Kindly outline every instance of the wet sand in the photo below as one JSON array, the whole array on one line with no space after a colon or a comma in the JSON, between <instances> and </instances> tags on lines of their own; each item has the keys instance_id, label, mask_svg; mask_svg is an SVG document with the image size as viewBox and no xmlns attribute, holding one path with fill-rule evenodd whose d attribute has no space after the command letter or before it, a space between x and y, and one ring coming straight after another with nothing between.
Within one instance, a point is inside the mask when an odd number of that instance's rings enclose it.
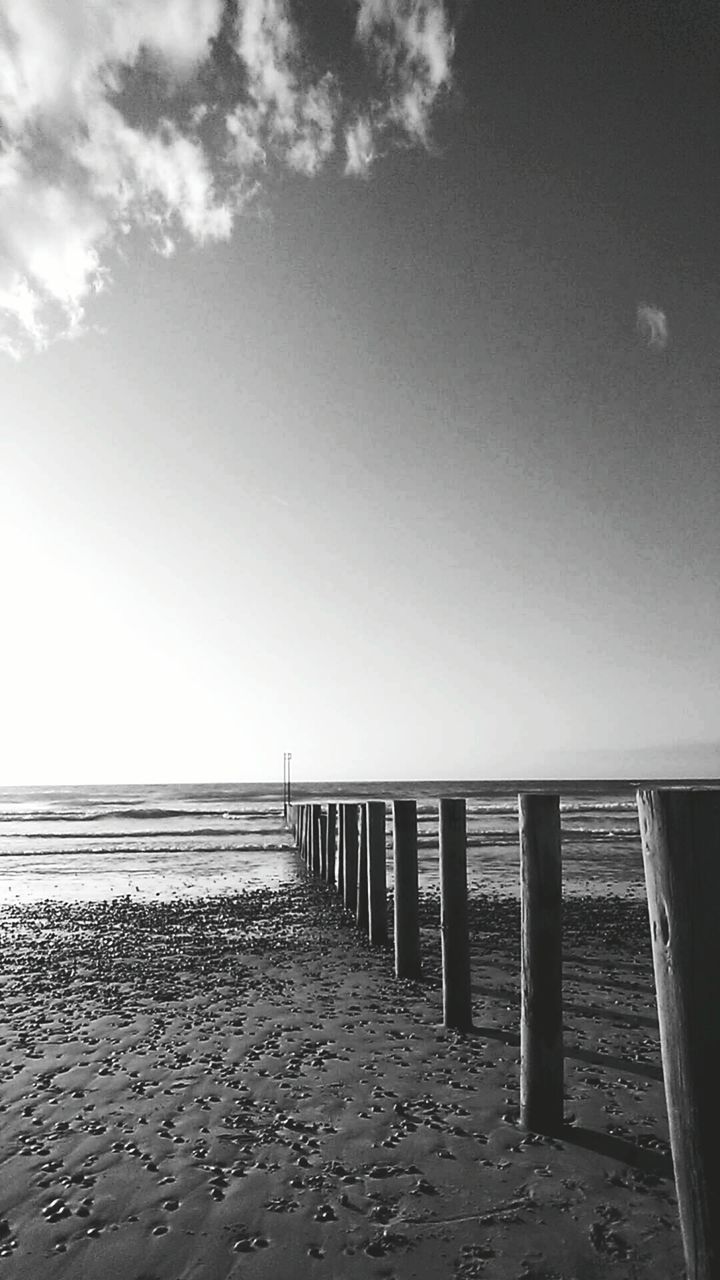
<instances>
[{"instance_id":1,"label":"wet sand","mask_svg":"<svg viewBox=\"0 0 720 1280\"><path fill-rule=\"evenodd\" d=\"M566 1113L573 1120L556 1140L525 1134L518 1126L518 904L506 898L473 898L474 1033L463 1037L442 1028L437 899L422 899L424 981L395 981L390 951L371 950L323 887L300 882L204 900L13 903L0 911L3 964L0 1033L0 1279L207 1280L242 1276L281 1280L303 1276L517 1280L679 1280L683 1273L661 1077L645 906L618 899L571 899L565 923Z\"/></svg>"}]
</instances>

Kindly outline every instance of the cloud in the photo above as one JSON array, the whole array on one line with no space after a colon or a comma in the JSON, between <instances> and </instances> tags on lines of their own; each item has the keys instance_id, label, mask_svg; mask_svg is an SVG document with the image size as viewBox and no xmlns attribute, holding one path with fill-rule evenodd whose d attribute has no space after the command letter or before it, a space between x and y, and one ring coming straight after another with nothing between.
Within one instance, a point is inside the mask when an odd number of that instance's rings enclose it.
<instances>
[{"instance_id":1,"label":"cloud","mask_svg":"<svg viewBox=\"0 0 720 1280\"><path fill-rule=\"evenodd\" d=\"M644 303L637 305L636 318L637 329L647 341L647 345L661 350L665 348L669 339L669 334L667 317L664 311L657 307Z\"/></svg>"},{"instance_id":2,"label":"cloud","mask_svg":"<svg viewBox=\"0 0 720 1280\"><path fill-rule=\"evenodd\" d=\"M120 91L125 75L144 57L152 61L157 77L177 83L190 76L208 53L208 43L223 16L221 0L7 0L0 21L0 323L2 350L18 356L27 346L41 348L56 335L74 335L81 330L86 300L110 279L101 257L132 222L161 231L158 247L166 253L171 242L167 228L174 223L198 241L228 236L232 222L231 202L217 198L209 166L199 141L166 122L150 129L130 126L108 99Z\"/></svg>"},{"instance_id":3,"label":"cloud","mask_svg":"<svg viewBox=\"0 0 720 1280\"><path fill-rule=\"evenodd\" d=\"M367 116L360 116L351 126L347 128L345 133L346 157L345 173L354 176L367 176L376 155L372 126Z\"/></svg>"},{"instance_id":4,"label":"cloud","mask_svg":"<svg viewBox=\"0 0 720 1280\"><path fill-rule=\"evenodd\" d=\"M246 99L227 116L227 127L234 141L234 156L242 168L266 164L268 150L272 150L292 168L309 176L316 174L335 149L336 121L340 103L331 73L326 73L315 82L303 83L301 71L301 41L286 0L246 0L239 9L235 49L247 72Z\"/></svg>"},{"instance_id":5,"label":"cloud","mask_svg":"<svg viewBox=\"0 0 720 1280\"><path fill-rule=\"evenodd\" d=\"M345 174L366 177L378 154L378 137L425 145L432 111L442 89L449 84L453 39L441 0L357 0L356 37L379 81L367 103L345 94L334 71L312 68L305 42L287 0L2 0L0 11L0 350L14 356L82 331L89 298L110 284L112 258L129 229L141 227L158 253L171 258L183 237L199 244L230 238L236 218L256 190L258 176L273 162L310 177L319 174L345 139Z\"/></svg>"},{"instance_id":6,"label":"cloud","mask_svg":"<svg viewBox=\"0 0 720 1280\"><path fill-rule=\"evenodd\" d=\"M392 89L390 101L385 113L386 120L398 126L413 140L426 141L431 113L440 92L450 85L454 38L442 0L361 0L356 25L356 36L375 56Z\"/></svg>"},{"instance_id":7,"label":"cloud","mask_svg":"<svg viewBox=\"0 0 720 1280\"><path fill-rule=\"evenodd\" d=\"M89 131L72 145L73 159L86 171L86 184L97 202L136 223L164 227L174 222L200 243L215 239L227 239L232 230L233 210L230 203L217 198L209 159L199 141L180 131L172 121L163 119L155 131L150 132L129 126L116 108L103 102L88 117Z\"/></svg>"},{"instance_id":8,"label":"cloud","mask_svg":"<svg viewBox=\"0 0 720 1280\"><path fill-rule=\"evenodd\" d=\"M19 336L24 329L34 346L41 347L47 343L47 327L41 318L46 302L64 317L67 332L73 333L80 327L85 294L99 291L104 281L97 248L107 231L107 222L102 212L75 187L44 178L35 172L26 156L17 148L8 148L0 157L0 199L3 254L0 258L0 307L15 323L15 336L4 333L5 347L17 353Z\"/></svg>"},{"instance_id":9,"label":"cloud","mask_svg":"<svg viewBox=\"0 0 720 1280\"><path fill-rule=\"evenodd\" d=\"M88 103L118 85L123 69L135 65L143 49L167 70L184 75L208 54L208 41L216 34L222 16L223 0L4 0L0 23L0 117L11 132L36 119L38 115L82 118Z\"/></svg>"}]
</instances>

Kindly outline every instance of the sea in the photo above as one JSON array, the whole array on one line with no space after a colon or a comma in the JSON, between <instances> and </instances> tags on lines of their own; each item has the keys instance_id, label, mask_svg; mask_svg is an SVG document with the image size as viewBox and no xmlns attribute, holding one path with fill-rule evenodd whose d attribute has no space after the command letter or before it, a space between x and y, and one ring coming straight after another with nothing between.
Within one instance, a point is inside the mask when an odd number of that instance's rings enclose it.
<instances>
[{"instance_id":1,"label":"sea","mask_svg":"<svg viewBox=\"0 0 720 1280\"><path fill-rule=\"evenodd\" d=\"M0 788L0 905L45 900L102 900L124 895L146 900L230 894L286 885L305 873L294 850L293 834L284 823L282 784L224 784ZM433 894L438 888L438 798L463 795L467 800L468 882L470 891L517 897L519 890L518 823L517 791L510 782L423 782L414 783L315 783L293 788L293 801L315 800L416 798L418 805L419 878L421 891ZM610 894L639 899L645 895L635 789L631 784L599 782L523 784L523 789L557 791L561 797L564 894L593 896ZM392 887L392 807L387 803L388 888Z\"/></svg>"}]
</instances>

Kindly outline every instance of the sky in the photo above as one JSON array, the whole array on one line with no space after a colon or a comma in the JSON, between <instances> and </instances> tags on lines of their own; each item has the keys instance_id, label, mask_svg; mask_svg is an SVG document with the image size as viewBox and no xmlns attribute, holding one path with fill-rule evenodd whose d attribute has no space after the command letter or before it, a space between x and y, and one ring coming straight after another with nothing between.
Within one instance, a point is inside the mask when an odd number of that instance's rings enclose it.
<instances>
[{"instance_id":1,"label":"sky","mask_svg":"<svg viewBox=\"0 0 720 1280\"><path fill-rule=\"evenodd\" d=\"M718 246L720 202L720 10L702 0L574 3L498 0L4 0L0 7L0 780L6 784L281 779L283 751L291 750L296 780L597 776L716 776L720 770L720 276Z\"/></svg>"}]
</instances>

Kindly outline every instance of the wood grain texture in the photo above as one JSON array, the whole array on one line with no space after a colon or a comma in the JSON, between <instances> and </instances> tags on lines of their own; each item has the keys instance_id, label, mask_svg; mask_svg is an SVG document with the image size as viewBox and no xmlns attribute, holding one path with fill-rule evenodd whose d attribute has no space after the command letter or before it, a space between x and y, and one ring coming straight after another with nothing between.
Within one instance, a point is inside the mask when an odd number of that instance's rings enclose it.
<instances>
[{"instance_id":1,"label":"wood grain texture","mask_svg":"<svg viewBox=\"0 0 720 1280\"><path fill-rule=\"evenodd\" d=\"M323 881L327 881L327 863L328 841L328 820L326 810L324 806L319 806L319 876Z\"/></svg>"},{"instance_id":2,"label":"wood grain texture","mask_svg":"<svg viewBox=\"0 0 720 1280\"><path fill-rule=\"evenodd\" d=\"M439 858L440 870L443 1013L445 1025L464 1032L472 1028L469 932L467 898L466 843L466 804L464 799L444 799L439 801Z\"/></svg>"},{"instance_id":3,"label":"wood grain texture","mask_svg":"<svg viewBox=\"0 0 720 1280\"><path fill-rule=\"evenodd\" d=\"M357 894L358 854L358 805L347 803L342 805L345 860L344 893L344 904L348 910L355 913L356 908Z\"/></svg>"},{"instance_id":4,"label":"wood grain texture","mask_svg":"<svg viewBox=\"0 0 720 1280\"><path fill-rule=\"evenodd\" d=\"M386 877L386 811L384 802L371 801L366 804L368 863L368 903L369 915L368 928L370 941L372 945L384 946L387 942L387 900Z\"/></svg>"},{"instance_id":5,"label":"wood grain texture","mask_svg":"<svg viewBox=\"0 0 720 1280\"><path fill-rule=\"evenodd\" d=\"M560 1129L563 1122L564 1069L562 1023L562 869L559 795L528 794L519 796L521 900L521 1011L520 1034L521 1047L520 1098L521 1123L533 1131L550 1134Z\"/></svg>"},{"instance_id":6,"label":"wood grain texture","mask_svg":"<svg viewBox=\"0 0 720 1280\"><path fill-rule=\"evenodd\" d=\"M717 1280L720 1275L720 1155L717 1142L720 1131L720 947L720 790L655 790L639 791L637 798L647 895L665 1088L678 1203L688 1280Z\"/></svg>"},{"instance_id":7,"label":"wood grain texture","mask_svg":"<svg viewBox=\"0 0 720 1280\"><path fill-rule=\"evenodd\" d=\"M321 806L318 804L311 804L310 837L311 858L310 869L313 875L319 876L320 872L321 842Z\"/></svg>"},{"instance_id":8,"label":"wood grain texture","mask_svg":"<svg viewBox=\"0 0 720 1280\"><path fill-rule=\"evenodd\" d=\"M417 806L415 800L399 800L393 802L393 842L395 971L398 978L419 978L421 974L421 963L418 900Z\"/></svg>"},{"instance_id":9,"label":"wood grain texture","mask_svg":"<svg viewBox=\"0 0 720 1280\"><path fill-rule=\"evenodd\" d=\"M367 821L367 804L360 804L357 809L358 851L357 874L356 923L360 930L367 933L369 921L368 886L368 844Z\"/></svg>"},{"instance_id":10,"label":"wood grain texture","mask_svg":"<svg viewBox=\"0 0 720 1280\"><path fill-rule=\"evenodd\" d=\"M327 808L327 851L326 880L329 885L334 886L336 882L337 830L337 806L333 803L328 803Z\"/></svg>"},{"instance_id":11,"label":"wood grain texture","mask_svg":"<svg viewBox=\"0 0 720 1280\"><path fill-rule=\"evenodd\" d=\"M344 804L338 804L337 809L337 890L341 902L345 903L345 864L346 860L345 841Z\"/></svg>"}]
</instances>

